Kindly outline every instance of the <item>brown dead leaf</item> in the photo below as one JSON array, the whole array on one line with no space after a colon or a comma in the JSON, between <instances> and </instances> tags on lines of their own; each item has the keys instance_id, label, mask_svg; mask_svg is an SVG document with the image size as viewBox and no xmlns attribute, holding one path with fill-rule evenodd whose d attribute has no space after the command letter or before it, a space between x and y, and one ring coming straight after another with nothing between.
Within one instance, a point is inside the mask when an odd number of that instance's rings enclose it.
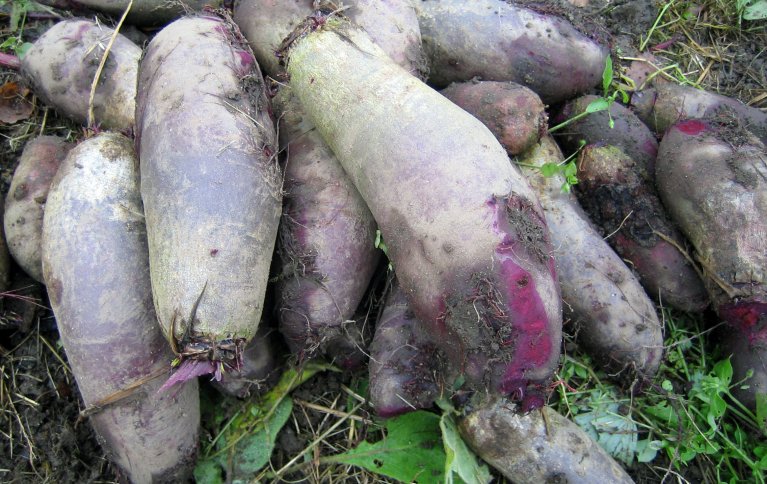
<instances>
[{"instance_id":1,"label":"brown dead leaf","mask_svg":"<svg viewBox=\"0 0 767 484\"><path fill-rule=\"evenodd\" d=\"M22 120L28 119L32 114L34 107L28 98L29 94L29 89L20 86L15 82L8 82L0 87L0 123L7 124L12 124Z\"/></svg>"}]
</instances>

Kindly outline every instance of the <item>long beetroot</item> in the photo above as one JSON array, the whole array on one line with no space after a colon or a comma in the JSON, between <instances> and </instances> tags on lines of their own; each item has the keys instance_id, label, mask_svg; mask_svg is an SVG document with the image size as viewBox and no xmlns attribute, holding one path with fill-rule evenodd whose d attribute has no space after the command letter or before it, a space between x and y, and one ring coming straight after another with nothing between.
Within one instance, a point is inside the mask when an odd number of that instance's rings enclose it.
<instances>
[{"instance_id":1,"label":"long beetroot","mask_svg":"<svg viewBox=\"0 0 767 484\"><path fill-rule=\"evenodd\" d=\"M60 112L80 122L84 122L88 119L91 88L96 72L114 31L110 28L91 20L81 19L70 19L58 23L43 34L26 53L22 60L21 73L33 87L36 94ZM101 73L93 99L93 122L103 128L122 130L132 129L134 125L137 73L141 49L122 34L117 34Z\"/></svg>"},{"instance_id":2,"label":"long beetroot","mask_svg":"<svg viewBox=\"0 0 767 484\"><path fill-rule=\"evenodd\" d=\"M375 332L370 348L369 384L370 401L379 416L390 417L418 409L431 407L439 394L439 379L437 375L439 371L438 350L423 333L421 326L408 306L407 299L399 286L395 281L388 296L382 313L376 324Z\"/></svg>"},{"instance_id":3,"label":"long beetroot","mask_svg":"<svg viewBox=\"0 0 767 484\"><path fill-rule=\"evenodd\" d=\"M517 82L535 91L545 103L555 103L585 92L599 83L608 52L606 48L598 44L579 32L567 20L551 15L545 15L503 0L418 0L413 2L417 12L424 48L429 64L429 82L441 86L478 77L484 80Z\"/></svg>"},{"instance_id":4,"label":"long beetroot","mask_svg":"<svg viewBox=\"0 0 767 484\"><path fill-rule=\"evenodd\" d=\"M631 100L631 105L638 116L658 133L663 133L669 127L677 122L689 119L700 119L713 116L719 113L730 113L740 120L741 124L761 139L762 143L767 144L767 114L757 108L746 105L735 99L707 91L670 83L656 83L653 87L634 93Z\"/></svg>"},{"instance_id":5,"label":"long beetroot","mask_svg":"<svg viewBox=\"0 0 767 484\"><path fill-rule=\"evenodd\" d=\"M605 452L589 435L568 419L548 407L523 415L519 414L513 405L503 399L488 402L473 410L459 424L460 433L471 448L512 482L520 484L531 484L561 482L572 484L588 484L597 483L630 484L634 482L618 463Z\"/></svg>"},{"instance_id":6,"label":"long beetroot","mask_svg":"<svg viewBox=\"0 0 767 484\"><path fill-rule=\"evenodd\" d=\"M614 101L610 106L609 110L592 113L566 126L560 131L556 133L557 140L571 152L577 151L582 139L588 144L604 144L618 147L635 162L635 166L642 177L651 181L654 176L654 166L658 148L657 138L643 122L629 109ZM594 95L586 95L568 102L553 119L555 123L562 122L584 112L590 104L599 98Z\"/></svg>"},{"instance_id":7,"label":"long beetroot","mask_svg":"<svg viewBox=\"0 0 767 484\"><path fill-rule=\"evenodd\" d=\"M141 163L141 191L145 207L153 291L159 321L171 345L176 346L183 357L207 361L198 370L211 372L222 368L215 361L237 367L239 353L256 332L260 320L281 207L281 174L276 162L276 134L256 61L236 27L225 19L209 16L177 20L157 34L148 46L140 67L137 107L137 141Z\"/></svg>"},{"instance_id":8,"label":"long beetroot","mask_svg":"<svg viewBox=\"0 0 767 484\"><path fill-rule=\"evenodd\" d=\"M539 204L525 179L511 164L503 148L481 123L397 65L359 29L343 20L321 16L310 19L302 27L308 32L289 46L287 67L292 87L312 120L367 203L382 232L399 279L413 311L426 327L450 362L451 380L463 375L468 388L487 389L525 399L524 408L540 407L559 354L561 331L561 303L546 225Z\"/></svg>"},{"instance_id":9,"label":"long beetroot","mask_svg":"<svg viewBox=\"0 0 767 484\"><path fill-rule=\"evenodd\" d=\"M616 146L589 145L580 153L577 192L580 203L619 255L631 262L648 294L662 303L686 311L702 311L708 304L708 298L700 277L683 253L684 238L669 218L644 167L638 167L636 162Z\"/></svg>"},{"instance_id":10,"label":"long beetroot","mask_svg":"<svg viewBox=\"0 0 767 484\"><path fill-rule=\"evenodd\" d=\"M285 182L286 197L280 229L278 251L282 260L283 272L277 288L279 327L292 351L304 359L324 352L341 365L362 361L365 355L357 350L358 358L350 357L348 349L355 347L344 328L355 324L352 318L376 268L381 252L374 247L376 223L364 201L316 129L307 118L302 107L289 88L284 88L275 103L280 115L280 131L281 149L286 153Z\"/></svg>"},{"instance_id":11,"label":"long beetroot","mask_svg":"<svg viewBox=\"0 0 767 484\"><path fill-rule=\"evenodd\" d=\"M757 393L764 394L767 351L767 230L764 220L767 209L767 155L762 144L733 120L723 125L719 119L715 121L688 120L678 123L668 129L660 145L657 169L657 182L661 196L669 211L693 244L704 271L704 281L718 315L732 326L745 343L730 344L730 348L748 349L748 355L740 354L733 361L735 373L742 376L748 368L756 369L757 383L743 394L754 408Z\"/></svg>"},{"instance_id":12,"label":"long beetroot","mask_svg":"<svg viewBox=\"0 0 767 484\"><path fill-rule=\"evenodd\" d=\"M410 0L348 0L344 2L319 2L325 12L338 9L340 4L346 7L343 12L351 21L361 26L382 49L399 64L419 76L424 65L419 25ZM251 44L259 63L270 76L278 76L285 73L275 54L282 40L305 18L313 13L313 7L317 2L313 0L236 0L234 7L234 18Z\"/></svg>"},{"instance_id":13,"label":"long beetroot","mask_svg":"<svg viewBox=\"0 0 767 484\"><path fill-rule=\"evenodd\" d=\"M663 353L663 330L653 304L633 273L596 230L572 193L563 193L561 189L564 179L559 175L544 177L539 168L548 163L562 163L563 156L551 136L545 136L533 149L519 157L519 164L539 196L551 234L564 303L565 314L571 323L564 327L577 336L577 340L593 358L622 379L630 381L637 376L648 380L658 369Z\"/></svg>"},{"instance_id":14,"label":"long beetroot","mask_svg":"<svg viewBox=\"0 0 767 484\"><path fill-rule=\"evenodd\" d=\"M58 170L59 166L73 145L62 138L51 136L41 136L27 142L16 169L6 198L4 223L5 235L10 252L24 271L38 281L43 281L41 254L43 212L51 182Z\"/></svg>"},{"instance_id":15,"label":"long beetroot","mask_svg":"<svg viewBox=\"0 0 767 484\"><path fill-rule=\"evenodd\" d=\"M188 382L171 392L157 393L168 371L168 361L172 356L157 325L152 299L146 236L139 190L138 163L130 140L120 135L106 133L83 142L69 153L52 185L45 210L43 241L43 269L48 292L66 354L93 425L105 450L124 476L134 483L182 482L190 477L197 448L199 417L199 401L197 381Z\"/></svg>"}]
</instances>

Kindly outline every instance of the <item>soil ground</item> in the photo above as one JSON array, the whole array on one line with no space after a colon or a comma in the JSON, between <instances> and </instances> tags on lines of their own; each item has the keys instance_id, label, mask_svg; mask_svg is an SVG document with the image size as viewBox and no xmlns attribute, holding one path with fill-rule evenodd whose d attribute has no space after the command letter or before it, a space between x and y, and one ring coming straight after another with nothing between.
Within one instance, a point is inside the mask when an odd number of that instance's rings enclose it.
<instances>
[{"instance_id":1,"label":"soil ground","mask_svg":"<svg viewBox=\"0 0 767 484\"><path fill-rule=\"evenodd\" d=\"M29 280L14 266L12 289L2 295L0 318L0 482L98 483L115 482L116 478L88 425L78 414L82 407L73 377L69 371L43 287ZM675 78L735 97L758 108L767 109L767 28L764 22L739 22L737 18L725 15L717 1L677 3L668 8L663 19L652 29L662 5L654 0L589 1L586 7L572 7L564 2L559 7L580 25L598 37L610 39L615 59L625 64L639 53L639 47L645 41L661 65L672 66L667 72ZM351 386L355 375L328 373L316 378L295 392L296 405L291 419L279 437L272 464L277 469L288 462L329 427L329 415L337 412L343 389ZM76 139L83 134L80 128L43 106L30 95L34 108L29 118L10 124L0 124L0 190L4 197L24 142L42 132ZM333 453L364 438L359 423L356 428L344 427L316 448L307 470L291 479L315 482L383 482L377 475L353 469L319 465L320 456ZM32 41L64 12L52 11L54 15L38 12L28 17L23 34L25 41ZM4 2L0 12L0 42L15 33L9 30L10 2ZM0 68L0 84L19 79L14 69ZM638 481L652 482L657 474L634 469ZM698 482L701 474L692 469L679 479ZM363 407L354 421L364 423L370 416ZM540 6L545 2L527 2Z\"/></svg>"}]
</instances>

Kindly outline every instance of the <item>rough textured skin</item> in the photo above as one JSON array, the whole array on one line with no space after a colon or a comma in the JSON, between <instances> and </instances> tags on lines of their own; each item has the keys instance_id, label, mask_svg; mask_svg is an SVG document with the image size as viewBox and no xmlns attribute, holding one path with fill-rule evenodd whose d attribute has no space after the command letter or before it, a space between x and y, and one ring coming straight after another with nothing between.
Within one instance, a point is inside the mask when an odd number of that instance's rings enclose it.
<instances>
[{"instance_id":1,"label":"rough textured skin","mask_svg":"<svg viewBox=\"0 0 767 484\"><path fill-rule=\"evenodd\" d=\"M509 154L520 154L535 145L548 128L545 108L539 97L529 89L513 82L471 81L463 83L454 83L440 92L447 98L476 117L486 125L500 142Z\"/></svg>"},{"instance_id":2,"label":"rough textured skin","mask_svg":"<svg viewBox=\"0 0 767 484\"><path fill-rule=\"evenodd\" d=\"M578 484L608 483L623 484L634 483L622 467L582 430L575 424L548 407L525 414L518 413L514 405L500 399L485 404L472 412L459 423L459 430L463 438L476 454L499 471L512 482L519 484L559 483Z\"/></svg>"},{"instance_id":3,"label":"rough textured skin","mask_svg":"<svg viewBox=\"0 0 767 484\"><path fill-rule=\"evenodd\" d=\"M206 5L215 8L221 5L222 0L133 0L133 5L125 21L134 25L153 26L163 25L193 11L197 12L203 9ZM41 0L40 3L59 8L65 8L78 11L88 9L107 14L119 18L128 6L128 0Z\"/></svg>"},{"instance_id":4,"label":"rough textured skin","mask_svg":"<svg viewBox=\"0 0 767 484\"><path fill-rule=\"evenodd\" d=\"M453 82L467 81L475 77L485 80L517 82L531 89L539 95L544 103L551 104L573 97L590 89L600 82L608 50L582 35L566 20L552 16L548 16L499 0L420 0L414 2L419 20L424 50L430 66L429 82L441 87ZM567 73L567 79L563 80L563 73Z\"/></svg>"},{"instance_id":5,"label":"rough textured skin","mask_svg":"<svg viewBox=\"0 0 767 484\"><path fill-rule=\"evenodd\" d=\"M11 259L6 242L4 232L0 238L0 291L6 290L10 281L11 263ZM4 214L4 200L0 196L0 213Z\"/></svg>"},{"instance_id":6,"label":"rough textured skin","mask_svg":"<svg viewBox=\"0 0 767 484\"><path fill-rule=\"evenodd\" d=\"M658 133L664 133L668 127L679 121L687 119L702 119L724 112L734 114L740 121L743 126L760 138L763 144L767 144L767 113L760 110L746 105L735 99L706 91L696 89L692 87L668 83L655 83L654 87L637 92L632 95L631 106L639 118Z\"/></svg>"},{"instance_id":7,"label":"rough textured skin","mask_svg":"<svg viewBox=\"0 0 767 484\"><path fill-rule=\"evenodd\" d=\"M423 329L408 305L405 295L396 282L392 287L381 315L377 323L370 349L369 382L370 401L378 415L385 418L432 406L439 393L437 373L439 369L439 355L435 347L423 333Z\"/></svg>"},{"instance_id":8,"label":"rough textured skin","mask_svg":"<svg viewBox=\"0 0 767 484\"><path fill-rule=\"evenodd\" d=\"M343 10L343 14L366 31L374 41L397 63L420 77L424 67L420 31L417 18L409 0L347 0L343 2L324 2L326 9L335 10L337 5L343 5L350 8ZM279 65L279 60L275 54L282 41L307 17L313 14L313 0L235 0L234 19L238 24L254 50L258 61L268 75L274 77L284 73L284 67Z\"/></svg>"},{"instance_id":9,"label":"rough textured skin","mask_svg":"<svg viewBox=\"0 0 767 484\"><path fill-rule=\"evenodd\" d=\"M299 39L290 49L288 67L292 86L309 116L338 158L378 222L401 285L416 316L426 327L450 361L449 379L464 374L467 387L509 394L525 400L525 406L540 406L559 355L561 336L561 302L545 221L535 195L523 176L512 166L502 146L483 124L394 63L359 28L338 19L327 19L324 27Z\"/></svg>"},{"instance_id":10,"label":"rough textured skin","mask_svg":"<svg viewBox=\"0 0 767 484\"><path fill-rule=\"evenodd\" d=\"M98 407L91 421L111 460L132 483L181 482L190 477L198 442L199 410L198 386L196 381L189 382L171 392L158 393L171 354L157 324L152 300L146 239L139 188L138 163L130 140L120 135L105 133L83 142L71 151L53 182L46 206L43 233L43 269L48 292L66 354L87 408ZM125 398L110 405L99 404L135 384L140 385Z\"/></svg>"},{"instance_id":11,"label":"rough textured skin","mask_svg":"<svg viewBox=\"0 0 767 484\"><path fill-rule=\"evenodd\" d=\"M655 136L647 126L629 109L613 101L608 111L601 111L590 114L556 132L557 141L573 153L580 147L580 141L585 140L587 144L603 144L617 146L635 162L635 167L640 170L641 177L651 182L654 178L654 167L657 154L658 142ZM554 118L554 123L559 123L585 111L588 105L599 97L594 95L587 95L568 102ZM610 128L610 117L614 123L614 128Z\"/></svg>"},{"instance_id":12,"label":"rough textured skin","mask_svg":"<svg viewBox=\"0 0 767 484\"><path fill-rule=\"evenodd\" d=\"M37 40L22 59L21 70L23 76L32 86L36 94L61 113L79 122L86 122L91 85L106 46L114 31L106 26L84 19L72 19L57 23ZM94 98L94 122L103 129L130 130L134 125L137 72L141 49L119 33L105 64Z\"/></svg>"},{"instance_id":13,"label":"rough textured skin","mask_svg":"<svg viewBox=\"0 0 767 484\"><path fill-rule=\"evenodd\" d=\"M44 208L50 184L61 163L73 145L60 138L53 136L40 136L26 143L6 197L4 223L5 235L9 250L15 260L24 271L38 281L43 282L41 254L41 239Z\"/></svg>"},{"instance_id":14,"label":"rough textured skin","mask_svg":"<svg viewBox=\"0 0 767 484\"><path fill-rule=\"evenodd\" d=\"M650 379L658 369L663 353L662 325L657 316L654 305L633 273L596 230L572 193L563 193L561 189L564 180L561 175L546 177L536 168L548 162L561 162L564 158L552 137L546 135L537 146L519 158L520 167L538 194L550 232L562 293L565 317L571 321L563 327L577 336L578 341L608 372L630 382L635 376Z\"/></svg>"},{"instance_id":15,"label":"rough textured skin","mask_svg":"<svg viewBox=\"0 0 767 484\"><path fill-rule=\"evenodd\" d=\"M376 224L366 204L337 160L304 112L299 101L288 88L284 88L276 99L275 107L280 114L280 148L286 154L285 175L285 202L281 222L278 249L282 263L282 275L277 287L279 327L293 353L304 359L324 353L341 365L364 361L364 354L358 349L359 356L350 358L345 349L355 345L349 339L346 327L355 324L353 317L376 269L380 255L374 244Z\"/></svg>"},{"instance_id":16,"label":"rough textured skin","mask_svg":"<svg viewBox=\"0 0 767 484\"><path fill-rule=\"evenodd\" d=\"M199 342L209 350L198 357L219 360L216 348L250 340L258 328L281 209L281 173L276 161L277 139L258 67L246 43L231 24L216 16L179 19L161 31L150 43L141 64L137 105L137 135L142 177L141 188L146 214L153 292L159 320L167 338L181 342L181 352L195 352Z\"/></svg>"},{"instance_id":17,"label":"rough textured skin","mask_svg":"<svg viewBox=\"0 0 767 484\"><path fill-rule=\"evenodd\" d=\"M271 327L262 321L255 336L245 348L242 357L242 370L223 373L222 380L212 382L219 390L239 398L245 398L255 395L259 395L265 392L275 384L281 371L282 353L284 346L275 329Z\"/></svg>"},{"instance_id":18,"label":"rough textured skin","mask_svg":"<svg viewBox=\"0 0 767 484\"><path fill-rule=\"evenodd\" d=\"M692 312L702 311L709 303L706 291L697 273L677 247L662 237L658 233L672 240L680 247L684 247L684 238L669 219L653 185L642 176L643 171L637 168L635 162L618 147L589 145L580 153L577 192L579 201L594 223L599 226L610 244L622 258L629 261L640 277L640 281L650 296L659 300L661 304Z\"/></svg>"},{"instance_id":19,"label":"rough textured skin","mask_svg":"<svg viewBox=\"0 0 767 484\"><path fill-rule=\"evenodd\" d=\"M760 363L763 382L765 349L767 345L767 227L764 222L767 211L767 155L762 144L754 137L737 126L694 120L680 122L669 128L660 146L657 181L659 192L670 213L693 244L704 271L704 281L718 315L738 330L748 344L750 355L734 360L732 365ZM745 373L745 369L736 367L736 372Z\"/></svg>"}]
</instances>

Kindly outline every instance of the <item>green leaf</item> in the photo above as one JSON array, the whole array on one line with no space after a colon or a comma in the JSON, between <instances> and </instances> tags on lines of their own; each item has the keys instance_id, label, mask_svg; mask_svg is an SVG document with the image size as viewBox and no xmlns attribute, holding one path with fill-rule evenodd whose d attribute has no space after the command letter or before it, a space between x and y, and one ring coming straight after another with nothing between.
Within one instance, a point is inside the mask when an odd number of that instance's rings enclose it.
<instances>
[{"instance_id":1,"label":"green leaf","mask_svg":"<svg viewBox=\"0 0 767 484\"><path fill-rule=\"evenodd\" d=\"M226 476L228 482L234 478L248 480L268 463L278 434L287 421L292 410L292 400L289 396L291 391L320 371L336 369L330 365L312 362L304 365L301 369L289 368L282 375L277 385L260 399L247 403L227 424L211 445L215 445L215 451L209 448L201 461L217 462L222 469L231 474Z\"/></svg>"},{"instance_id":2,"label":"green leaf","mask_svg":"<svg viewBox=\"0 0 767 484\"><path fill-rule=\"evenodd\" d=\"M15 47L18 42L17 38L13 36L10 36L4 40L0 45L0 49L16 48Z\"/></svg>"},{"instance_id":3,"label":"green leaf","mask_svg":"<svg viewBox=\"0 0 767 484\"><path fill-rule=\"evenodd\" d=\"M733 369L729 358L716 363L713 369L713 373L718 377L729 387L733 374Z\"/></svg>"},{"instance_id":4,"label":"green leaf","mask_svg":"<svg viewBox=\"0 0 767 484\"><path fill-rule=\"evenodd\" d=\"M602 84L603 90L606 95L612 83L613 77L613 66L612 61L610 55L606 59L602 77Z\"/></svg>"},{"instance_id":5,"label":"green leaf","mask_svg":"<svg viewBox=\"0 0 767 484\"><path fill-rule=\"evenodd\" d=\"M601 404L593 411L580 414L574 417L575 423L592 437L604 450L617 459L627 464L632 462L637 450L638 430L635 422L629 418L618 413L620 406L616 403Z\"/></svg>"},{"instance_id":6,"label":"green leaf","mask_svg":"<svg viewBox=\"0 0 767 484\"><path fill-rule=\"evenodd\" d=\"M456 424L452 415L444 413L440 421L440 426L446 455L445 468L445 484L452 484L454 481L454 475L458 477L457 482L482 484L491 482L491 476L487 467L479 462L476 456L466 445L459 433Z\"/></svg>"},{"instance_id":7,"label":"green leaf","mask_svg":"<svg viewBox=\"0 0 767 484\"><path fill-rule=\"evenodd\" d=\"M661 385L661 387L665 390L669 392L673 392L674 388L673 389L673 384L668 380L664 380Z\"/></svg>"},{"instance_id":8,"label":"green leaf","mask_svg":"<svg viewBox=\"0 0 767 484\"><path fill-rule=\"evenodd\" d=\"M286 397L279 402L276 408L268 419L252 433L246 435L238 441L236 445L229 447L229 459L231 463L232 479L239 479L248 480L252 477L269 462L279 432L289 418L293 407L291 397ZM226 441L222 439L222 446L226 446Z\"/></svg>"},{"instance_id":9,"label":"green leaf","mask_svg":"<svg viewBox=\"0 0 767 484\"><path fill-rule=\"evenodd\" d=\"M555 162L547 162L539 167L541 174L545 177L551 177L557 174L560 170L560 166Z\"/></svg>"},{"instance_id":10,"label":"green leaf","mask_svg":"<svg viewBox=\"0 0 767 484\"><path fill-rule=\"evenodd\" d=\"M622 98L622 102L627 105L630 101L630 97L629 95L626 91L622 90L617 91L619 92Z\"/></svg>"},{"instance_id":11,"label":"green leaf","mask_svg":"<svg viewBox=\"0 0 767 484\"><path fill-rule=\"evenodd\" d=\"M636 456L638 462L643 463L651 462L657 455L658 450L662 449L663 445L661 441L644 439L637 442L636 448L637 452Z\"/></svg>"},{"instance_id":12,"label":"green leaf","mask_svg":"<svg viewBox=\"0 0 767 484\"><path fill-rule=\"evenodd\" d=\"M585 113L594 113L602 111L609 109L610 103L607 99L603 98L597 98L589 104L586 108Z\"/></svg>"},{"instance_id":13,"label":"green leaf","mask_svg":"<svg viewBox=\"0 0 767 484\"><path fill-rule=\"evenodd\" d=\"M378 474L405 482L416 481L420 484L443 483L445 478L445 468L446 456L441 440L440 419L438 415L424 411L416 411L385 421L387 433L383 440L373 443L363 442L354 449L332 457L332 462L358 466Z\"/></svg>"},{"instance_id":14,"label":"green leaf","mask_svg":"<svg viewBox=\"0 0 767 484\"><path fill-rule=\"evenodd\" d=\"M743 19L748 20L758 20L767 19L767 1L763 0L755 0L757 1L752 1L747 5L745 7L743 11Z\"/></svg>"},{"instance_id":15,"label":"green leaf","mask_svg":"<svg viewBox=\"0 0 767 484\"><path fill-rule=\"evenodd\" d=\"M757 421L760 425L764 426L767 422L767 394L763 393L756 393L756 413Z\"/></svg>"},{"instance_id":16,"label":"green leaf","mask_svg":"<svg viewBox=\"0 0 767 484\"><path fill-rule=\"evenodd\" d=\"M577 376L583 379L587 379L589 376L588 370L580 365L575 368L575 372Z\"/></svg>"},{"instance_id":17,"label":"green leaf","mask_svg":"<svg viewBox=\"0 0 767 484\"><path fill-rule=\"evenodd\" d=\"M221 467L215 459L211 458L203 459L198 461L193 472L195 481L198 484L224 484L224 480Z\"/></svg>"},{"instance_id":18,"label":"green leaf","mask_svg":"<svg viewBox=\"0 0 767 484\"><path fill-rule=\"evenodd\" d=\"M17 55L22 60L28 51L33 45L33 44L29 42L25 42L18 46L15 50L15 51Z\"/></svg>"}]
</instances>

